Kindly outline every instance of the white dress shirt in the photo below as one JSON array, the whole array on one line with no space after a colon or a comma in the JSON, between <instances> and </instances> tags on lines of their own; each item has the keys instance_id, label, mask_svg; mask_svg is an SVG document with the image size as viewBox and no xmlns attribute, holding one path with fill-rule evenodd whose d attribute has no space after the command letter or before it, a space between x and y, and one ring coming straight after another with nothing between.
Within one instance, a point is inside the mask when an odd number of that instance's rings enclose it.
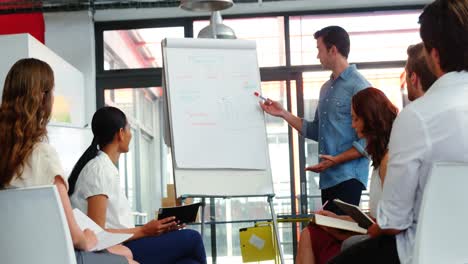
<instances>
[{"instance_id":1,"label":"white dress shirt","mask_svg":"<svg viewBox=\"0 0 468 264\"><path fill-rule=\"evenodd\" d=\"M468 162L468 72L452 72L445 74L434 83L424 96L413 102L403 109L394 123L389 144L389 161L382 199L378 207L377 220L380 227L384 229L394 229L405 230L396 236L397 248L400 261L403 264L411 263L421 201L425 185L433 163L439 161L453 161Z\"/></svg>"},{"instance_id":2,"label":"white dress shirt","mask_svg":"<svg viewBox=\"0 0 468 264\"><path fill-rule=\"evenodd\" d=\"M97 195L105 195L108 199L106 214L106 220L105 227L112 229L121 229L134 227L134 224L131 212L131 208L129 202L120 186L118 175L119 173L115 165L105 152L100 151L95 158L88 162L80 173L75 186L75 190L71 198L71 202L74 208L78 208L87 215L88 203L87 198Z\"/></svg>"}]
</instances>

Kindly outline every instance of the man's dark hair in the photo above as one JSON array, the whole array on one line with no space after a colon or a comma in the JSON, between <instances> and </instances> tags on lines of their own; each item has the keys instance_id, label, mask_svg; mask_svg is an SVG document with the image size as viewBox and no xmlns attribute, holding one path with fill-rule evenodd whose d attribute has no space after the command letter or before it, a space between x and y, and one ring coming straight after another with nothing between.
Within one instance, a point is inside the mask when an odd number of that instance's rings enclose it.
<instances>
[{"instance_id":1,"label":"man's dark hair","mask_svg":"<svg viewBox=\"0 0 468 264\"><path fill-rule=\"evenodd\" d=\"M410 45L407 50L408 58L406 65L407 73L410 74L415 73L420 79L423 91L426 92L432 84L436 81L437 77L431 72L424 57L424 53L423 51L424 47L423 43L419 43L415 45Z\"/></svg>"},{"instance_id":2,"label":"man's dark hair","mask_svg":"<svg viewBox=\"0 0 468 264\"><path fill-rule=\"evenodd\" d=\"M334 44L338 51L343 57L348 58L350 50L350 39L348 33L342 28L338 26L328 26L314 33L314 38L317 39L321 37L327 49L330 49Z\"/></svg>"},{"instance_id":3,"label":"man's dark hair","mask_svg":"<svg viewBox=\"0 0 468 264\"><path fill-rule=\"evenodd\" d=\"M419 16L420 30L420 34L427 52L431 52L434 48L438 51L440 59L440 67L445 72L468 70L468 0L437 0L425 7L423 13Z\"/></svg>"}]
</instances>

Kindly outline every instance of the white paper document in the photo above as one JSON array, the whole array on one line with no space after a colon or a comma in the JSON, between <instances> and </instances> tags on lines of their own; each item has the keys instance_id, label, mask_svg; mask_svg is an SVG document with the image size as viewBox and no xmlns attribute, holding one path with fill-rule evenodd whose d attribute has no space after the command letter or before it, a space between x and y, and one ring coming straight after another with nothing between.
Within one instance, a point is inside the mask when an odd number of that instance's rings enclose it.
<instances>
[{"instance_id":1,"label":"white paper document","mask_svg":"<svg viewBox=\"0 0 468 264\"><path fill-rule=\"evenodd\" d=\"M99 251L107 248L121 243L125 241L133 235L131 234L127 234L111 233L104 230L91 219L77 208L76 207L73 211L77 223L82 230L89 229L95 232L98 241L97 244L91 251Z\"/></svg>"},{"instance_id":2,"label":"white paper document","mask_svg":"<svg viewBox=\"0 0 468 264\"><path fill-rule=\"evenodd\" d=\"M265 240L259 237L254 234L253 233L249 240L249 243L255 247L259 250L262 250L264 248L265 244Z\"/></svg>"}]
</instances>

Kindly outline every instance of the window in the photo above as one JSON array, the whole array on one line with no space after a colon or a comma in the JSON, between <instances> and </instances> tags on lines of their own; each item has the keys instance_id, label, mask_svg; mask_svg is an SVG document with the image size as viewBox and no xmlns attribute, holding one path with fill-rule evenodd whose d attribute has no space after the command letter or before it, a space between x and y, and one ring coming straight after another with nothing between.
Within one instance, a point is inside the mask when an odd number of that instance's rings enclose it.
<instances>
[{"instance_id":1,"label":"window","mask_svg":"<svg viewBox=\"0 0 468 264\"><path fill-rule=\"evenodd\" d=\"M150 28L126 30L118 30L104 31L104 52L105 70L129 69L142 68L162 67L161 41L165 38L184 38L184 27L165 27L163 28Z\"/></svg>"},{"instance_id":2,"label":"window","mask_svg":"<svg viewBox=\"0 0 468 264\"><path fill-rule=\"evenodd\" d=\"M105 100L107 105L114 106L124 111L130 124L132 131L132 137L129 152L120 156L119 165L120 182L135 212L140 217L136 217L137 220L148 219L152 219L160 205L160 201L157 197L162 195L162 188L161 183L163 174L160 155L162 147L160 137L161 126L159 116L162 106L158 100L160 88L145 88L109 89L105 90Z\"/></svg>"},{"instance_id":3,"label":"window","mask_svg":"<svg viewBox=\"0 0 468 264\"><path fill-rule=\"evenodd\" d=\"M409 45L420 42L418 21L419 11L375 12L343 14L303 16L290 17L291 61L292 65L304 65L319 64L317 57L316 41L313 36L315 32L327 26L336 25L343 27L350 35L351 48L349 56L349 62L365 62L406 60L406 50Z\"/></svg>"},{"instance_id":4,"label":"window","mask_svg":"<svg viewBox=\"0 0 468 264\"><path fill-rule=\"evenodd\" d=\"M304 105L304 118L310 121L314 119L314 115L318 104L320 88L325 81L329 79L330 75L330 72L319 71L321 72L307 72L303 73ZM319 174L311 171L306 172L308 201L308 211L311 212L321 207L321 193L319 187ZM319 162L318 151L318 144L316 141L305 139L305 148L306 166L311 166Z\"/></svg>"},{"instance_id":5,"label":"window","mask_svg":"<svg viewBox=\"0 0 468 264\"><path fill-rule=\"evenodd\" d=\"M373 69L359 70L366 78L370 82L372 86L379 89L383 91L389 99L397 108L401 110L403 106L403 92L401 88L401 76L404 71L404 67L400 68Z\"/></svg>"},{"instance_id":6,"label":"window","mask_svg":"<svg viewBox=\"0 0 468 264\"><path fill-rule=\"evenodd\" d=\"M231 19L224 19L222 23L233 29L238 39L255 40L257 45L257 51L259 66L261 67L276 66L284 66L286 61L285 52L284 21L284 17L267 17L265 18ZM195 21L193 24L194 32L194 36L196 36L200 30L210 23L207 21Z\"/></svg>"},{"instance_id":7,"label":"window","mask_svg":"<svg viewBox=\"0 0 468 264\"><path fill-rule=\"evenodd\" d=\"M257 17L251 15L240 18L225 18L223 23L235 31L237 38L256 41L259 66L264 80L261 84L262 94L285 105L289 102L293 113L304 113L304 118L312 120L318 103L319 92L322 85L330 76L330 71L323 71L317 58L316 42L312 35L318 30L329 25L340 25L349 32L351 40L350 63L357 63L361 73L377 88L382 90L398 108L402 109L402 97L400 76L404 69L407 46L420 42L417 23L420 10L353 12L341 14L325 14ZM151 217L165 191L166 183L173 183L171 151L164 143L165 127L161 99L161 81L157 80L150 88L105 89L105 103L120 107L129 116L134 134L132 150L121 157L119 165L121 182L134 206L134 210L144 213ZM266 115L267 135L270 161L275 193L274 205L276 213L294 215L301 212L300 201L307 201L308 205L305 211L310 212L322 206L318 186L318 174L306 171L307 198L298 184L303 167L315 164L318 160L317 142L306 140L303 146L296 132L288 133L289 127L283 119ZM160 72L161 62L161 40L167 37L176 38L181 37L192 29L195 37L201 29L208 25L208 21L183 18L166 27L124 30L118 28L102 30L104 43L96 43L102 46L105 60L102 62L105 70L121 69L122 71L109 71L117 77L123 74L136 83L142 78L138 73L144 73L143 68L155 68ZM217 263L237 263L241 262L238 234L238 228L252 226L252 222L236 222L270 218L268 204L264 198L233 198L208 200L204 218L228 223L215 224ZM279 230L287 264L293 262L293 250L297 244L298 224L280 223ZM206 225L204 238L207 254L211 258L211 225ZM292 80L273 78L276 74L298 78ZM214 202L215 210L210 216L210 202ZM290 54L285 53L287 40L290 44ZM285 65L289 56L292 67ZM297 98L296 94L302 94L304 98ZM284 28L288 18L289 28ZM113 88L105 85L99 88Z\"/></svg>"},{"instance_id":8,"label":"window","mask_svg":"<svg viewBox=\"0 0 468 264\"><path fill-rule=\"evenodd\" d=\"M289 146L288 133L288 126L287 122L280 118L269 115L265 115L266 118L269 155L276 197L275 201L276 201L275 211L279 214L291 214L291 207L290 198L291 194L290 181ZM286 83L283 81L276 81L272 82L262 82L262 94L271 99L279 102L286 106Z\"/></svg>"}]
</instances>

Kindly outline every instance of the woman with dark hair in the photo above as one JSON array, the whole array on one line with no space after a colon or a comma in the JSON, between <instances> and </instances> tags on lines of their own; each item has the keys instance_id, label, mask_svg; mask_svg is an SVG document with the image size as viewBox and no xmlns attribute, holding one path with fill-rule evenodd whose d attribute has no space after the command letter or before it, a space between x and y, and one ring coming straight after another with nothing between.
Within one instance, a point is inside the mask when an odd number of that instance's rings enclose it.
<instances>
[{"instance_id":1,"label":"woman with dark hair","mask_svg":"<svg viewBox=\"0 0 468 264\"><path fill-rule=\"evenodd\" d=\"M351 111L352 117L352 126L355 130L358 138L365 138L367 142L366 151L371 158L374 169L371 178L369 198L370 216L376 218L377 204L381 197L388 159L388 144L393 123L398 113L398 109L392 104L382 91L371 87L360 91L352 97ZM300 264L321 263L326 263L340 252L341 247L347 247L369 237L366 235L356 235L352 233L313 224L309 224L307 228L302 231L298 248L296 263ZM340 216L326 210L322 210L315 213L350 221L354 221L348 216ZM333 161L334 156L322 155L321 158Z\"/></svg>"},{"instance_id":2,"label":"woman with dark hair","mask_svg":"<svg viewBox=\"0 0 468 264\"><path fill-rule=\"evenodd\" d=\"M132 262L123 257L105 252L87 252L97 244L95 233L87 228L83 232L79 227L74 217L67 192L68 185L57 152L47 141L47 125L51 115L53 100L54 74L50 66L41 60L31 58L18 60L8 72L5 81L0 109L0 151L2 155L0 159L0 189L7 188L15 188L54 184L59 194L64 210L76 254L77 263L89 263L98 264L113 263L118 264ZM115 250L124 250L123 246L117 246Z\"/></svg>"},{"instance_id":3,"label":"woman with dark hair","mask_svg":"<svg viewBox=\"0 0 468 264\"><path fill-rule=\"evenodd\" d=\"M129 151L129 144L132 137L131 130L124 113L116 107L103 107L94 114L92 121L92 130L94 138L90 146L81 157L73 169L69 181L70 188L69 192L73 206L78 208L84 212L100 226L110 232L134 234L125 244L132 251L134 259L143 264L157 263L162 264L206 264L206 259L204 245L199 233L189 229L178 230L184 228L178 224L173 216L159 220L153 220L142 226L136 227L134 225L129 202L120 187L117 164L121 154Z\"/></svg>"}]
</instances>

